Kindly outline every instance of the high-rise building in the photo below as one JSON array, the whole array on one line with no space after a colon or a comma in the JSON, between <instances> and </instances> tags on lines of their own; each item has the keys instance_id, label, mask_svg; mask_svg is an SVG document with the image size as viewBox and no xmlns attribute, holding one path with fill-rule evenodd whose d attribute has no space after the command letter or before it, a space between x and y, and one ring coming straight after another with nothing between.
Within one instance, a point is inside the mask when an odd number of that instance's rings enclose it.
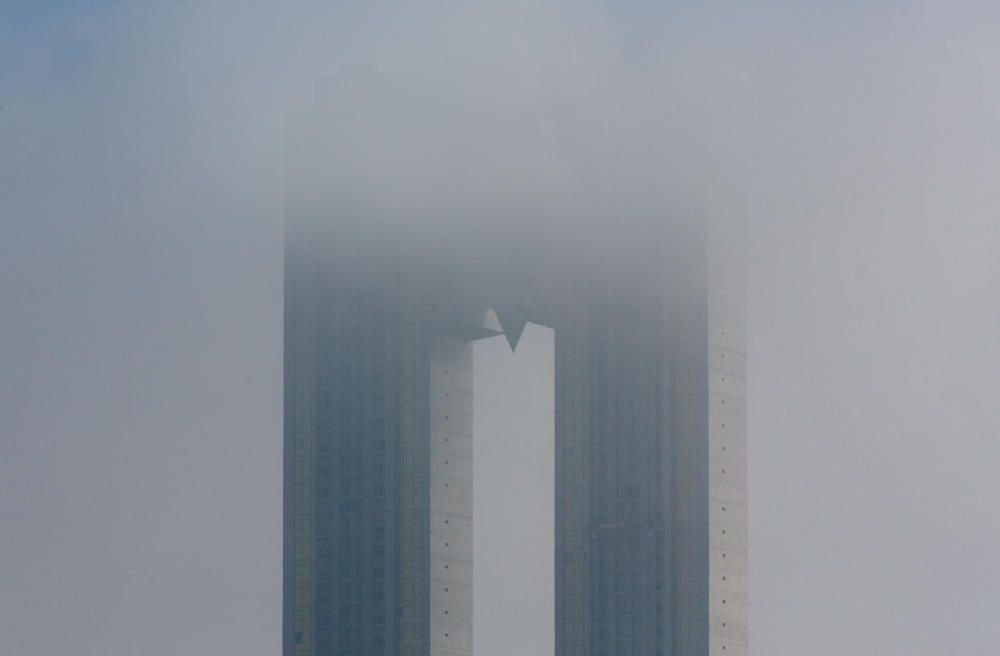
<instances>
[{"instance_id":1,"label":"high-rise building","mask_svg":"<svg viewBox=\"0 0 1000 656\"><path fill-rule=\"evenodd\" d=\"M545 237L519 242L494 238L486 248L471 243L485 237L381 232L364 221L326 225L293 207L286 242L285 369L284 656L455 656L472 653L472 341L503 333L514 348L528 320L555 330L555 643L557 656L746 656L746 374L740 237L732 226L683 223L615 231L615 239L581 242ZM484 319L494 310L499 326Z\"/></svg>"},{"instance_id":2,"label":"high-rise building","mask_svg":"<svg viewBox=\"0 0 1000 656\"><path fill-rule=\"evenodd\" d=\"M675 218L652 180L603 181L586 167L571 187L552 195L531 180L511 191L510 162L468 170L435 150L457 145L448 131L433 139L400 123L399 117L436 124L437 102L389 104L396 95L380 76L368 74L338 79L336 100L322 97L290 149L285 255L284 656L460 656L473 650L473 374L472 343L483 338L506 339L514 349L528 321L554 329L554 497L554 501L555 648L556 656L746 656L746 360L741 229L734 223Z\"/></svg>"},{"instance_id":3,"label":"high-rise building","mask_svg":"<svg viewBox=\"0 0 1000 656\"><path fill-rule=\"evenodd\" d=\"M743 335L738 249L732 235L713 229L707 240L692 235L678 236L677 244L664 244L649 267L639 269L644 280L621 285L612 265L592 279L580 274L576 292L562 293L555 326L556 413L556 653L561 655L668 656L746 654L745 349Z\"/></svg>"}]
</instances>

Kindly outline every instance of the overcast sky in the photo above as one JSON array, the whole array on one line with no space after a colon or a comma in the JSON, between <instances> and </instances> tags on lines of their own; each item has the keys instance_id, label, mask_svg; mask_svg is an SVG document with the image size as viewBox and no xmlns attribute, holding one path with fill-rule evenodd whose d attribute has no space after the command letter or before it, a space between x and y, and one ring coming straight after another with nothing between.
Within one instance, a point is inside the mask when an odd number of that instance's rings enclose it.
<instances>
[{"instance_id":1,"label":"overcast sky","mask_svg":"<svg viewBox=\"0 0 1000 656\"><path fill-rule=\"evenodd\" d=\"M990 2L776 2L700 4L512 2L488 9L435 1L415 10L392 3L299 1L278 6L221 0L165 2L0 0L0 654L220 654L271 655L280 652L282 231L283 145L288 119L311 101L318 81L370 69L402 86L408 103L439 101L441 109L413 125L426 144L451 134L433 161L440 167L474 165L502 190L468 176L453 212L481 205L502 216L506 201L559 188L562 201L598 180L647 194L659 171L673 203L749 221L750 652L755 656L954 656L993 653L1000 638L1000 517L996 511L1000 380L1000 85L999 6ZM551 653L551 588L551 333L531 326L515 355L498 339L477 349L477 653L481 656ZM368 171L381 199L410 204L421 189L403 169Z\"/></svg>"}]
</instances>

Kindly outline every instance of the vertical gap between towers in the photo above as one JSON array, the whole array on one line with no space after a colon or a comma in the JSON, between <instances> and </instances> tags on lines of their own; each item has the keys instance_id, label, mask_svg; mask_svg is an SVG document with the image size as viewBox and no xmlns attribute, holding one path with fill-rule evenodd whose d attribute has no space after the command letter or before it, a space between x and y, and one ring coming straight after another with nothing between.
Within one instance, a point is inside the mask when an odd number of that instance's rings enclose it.
<instances>
[{"instance_id":1,"label":"vertical gap between towers","mask_svg":"<svg viewBox=\"0 0 1000 656\"><path fill-rule=\"evenodd\" d=\"M474 355L474 653L478 656L508 656L512 654L548 656L554 649L554 330L529 323L513 354L502 336L475 342Z\"/></svg>"}]
</instances>

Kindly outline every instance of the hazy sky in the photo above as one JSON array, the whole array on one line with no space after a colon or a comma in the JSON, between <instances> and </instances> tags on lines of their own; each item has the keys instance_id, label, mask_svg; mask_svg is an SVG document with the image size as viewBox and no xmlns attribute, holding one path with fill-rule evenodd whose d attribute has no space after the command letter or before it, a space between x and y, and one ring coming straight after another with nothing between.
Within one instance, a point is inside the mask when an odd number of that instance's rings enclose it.
<instances>
[{"instance_id":1,"label":"hazy sky","mask_svg":"<svg viewBox=\"0 0 1000 656\"><path fill-rule=\"evenodd\" d=\"M999 6L989 2L860 2L654 3L429 3L417 9L394 3L182 1L0 2L0 654L219 654L272 655L280 652L280 516L283 145L287 122L313 98L317 81L374 70L424 113L411 127L435 166L424 171L392 150L393 167L366 169L374 198L391 205L453 197L420 191L446 184L448 167L463 167L462 187L445 208L503 216L511 199L558 200L554 212L594 185L649 200L664 188L672 203L749 221L750 632L753 656L955 656L992 653L1000 639L1000 518L996 510L1000 373L1000 85ZM498 340L477 350L477 623L478 656L549 653L549 627L527 612L550 607L551 509L543 497L551 493L547 331L531 327L515 356ZM361 135L370 143L387 124L375 121ZM521 544L501 541L514 528L524 531Z\"/></svg>"}]
</instances>

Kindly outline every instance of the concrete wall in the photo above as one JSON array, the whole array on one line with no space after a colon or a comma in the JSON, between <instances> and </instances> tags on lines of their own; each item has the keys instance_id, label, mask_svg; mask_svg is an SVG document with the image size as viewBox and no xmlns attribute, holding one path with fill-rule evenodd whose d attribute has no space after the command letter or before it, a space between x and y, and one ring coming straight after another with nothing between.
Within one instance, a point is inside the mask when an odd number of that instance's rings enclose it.
<instances>
[{"instance_id":1,"label":"concrete wall","mask_svg":"<svg viewBox=\"0 0 1000 656\"><path fill-rule=\"evenodd\" d=\"M745 307L743 252L742 237L737 231L720 229L712 231L710 238L708 275L709 463L709 656L747 656L747 490L746 447L747 361L744 323Z\"/></svg>"},{"instance_id":2,"label":"concrete wall","mask_svg":"<svg viewBox=\"0 0 1000 656\"><path fill-rule=\"evenodd\" d=\"M473 642L472 566L473 560L472 478L473 470L472 411L473 361L471 343L454 339L437 339L431 349L430 374L430 496L429 533L430 547L429 630L431 656L471 655Z\"/></svg>"}]
</instances>

